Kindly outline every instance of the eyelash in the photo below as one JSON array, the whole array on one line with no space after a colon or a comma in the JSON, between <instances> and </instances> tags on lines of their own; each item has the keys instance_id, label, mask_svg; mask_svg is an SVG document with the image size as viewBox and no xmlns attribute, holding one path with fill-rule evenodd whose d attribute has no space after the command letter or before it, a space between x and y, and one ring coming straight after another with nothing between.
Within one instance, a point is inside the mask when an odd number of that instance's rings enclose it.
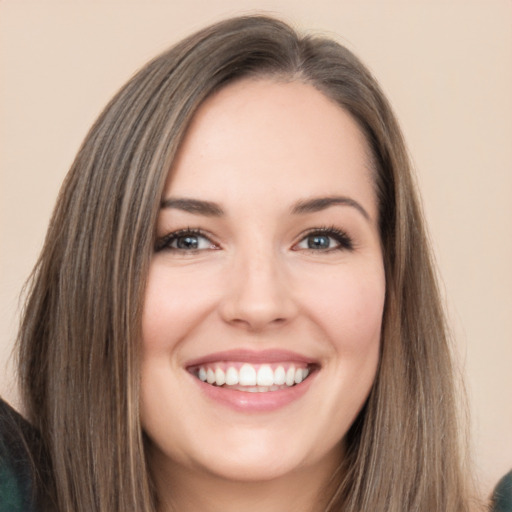
<instances>
[{"instance_id":1,"label":"eyelash","mask_svg":"<svg viewBox=\"0 0 512 512\"><path fill-rule=\"evenodd\" d=\"M200 229L194 228L185 228L168 234L157 239L155 245L155 252L159 252L165 250L180 252L192 253L200 251L204 249L185 249L172 247L172 243L182 237L189 236L194 237L201 237L207 239L211 243L212 247L216 245L211 241L210 236Z\"/></svg>"},{"instance_id":2,"label":"eyelash","mask_svg":"<svg viewBox=\"0 0 512 512\"><path fill-rule=\"evenodd\" d=\"M325 236L334 239L338 245L334 247L325 249L314 249L310 248L304 249L310 252L322 252L322 253L334 251L341 251L346 250L351 252L354 248L354 244L352 238L344 231L334 226L326 227L312 228L304 234L303 234L299 242L300 243L308 238L316 235Z\"/></svg>"},{"instance_id":3,"label":"eyelash","mask_svg":"<svg viewBox=\"0 0 512 512\"><path fill-rule=\"evenodd\" d=\"M351 252L354 248L353 240L347 233L333 226L329 227L320 227L311 229L302 235L299 241L294 247L304 241L308 238L317 235L324 236L334 239L338 245L331 248L321 249L306 248L302 249L311 252L326 252L347 250ZM204 238L210 242L211 246L209 249L215 249L216 244L210 240L210 236L200 229L194 228L185 228L168 234L157 239L155 245L155 252L166 250L177 252L191 253L199 252L205 249L185 249L171 246L179 238L187 236Z\"/></svg>"}]
</instances>

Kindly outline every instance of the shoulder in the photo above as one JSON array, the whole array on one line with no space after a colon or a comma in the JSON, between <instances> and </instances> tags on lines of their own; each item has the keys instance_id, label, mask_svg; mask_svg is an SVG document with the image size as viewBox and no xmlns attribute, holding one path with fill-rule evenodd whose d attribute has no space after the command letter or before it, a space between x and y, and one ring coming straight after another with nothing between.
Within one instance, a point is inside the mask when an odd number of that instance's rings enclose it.
<instances>
[{"instance_id":1,"label":"shoulder","mask_svg":"<svg viewBox=\"0 0 512 512\"><path fill-rule=\"evenodd\" d=\"M35 431L25 419L4 401L0 399L0 511L8 510L12 512L30 512L35 511L32 498L34 490L33 465L30 446L35 438Z\"/></svg>"}]
</instances>

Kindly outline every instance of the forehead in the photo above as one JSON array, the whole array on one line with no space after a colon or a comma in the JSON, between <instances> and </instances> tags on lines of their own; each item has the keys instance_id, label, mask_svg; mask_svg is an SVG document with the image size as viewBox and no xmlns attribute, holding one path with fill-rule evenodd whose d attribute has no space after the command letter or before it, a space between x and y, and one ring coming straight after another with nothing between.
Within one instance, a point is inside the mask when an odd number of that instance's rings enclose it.
<instances>
[{"instance_id":1,"label":"forehead","mask_svg":"<svg viewBox=\"0 0 512 512\"><path fill-rule=\"evenodd\" d=\"M290 82L275 81L268 79L246 79L228 85L207 99L197 111L188 129L169 175L165 194L203 196L208 199L221 200L230 197L230 193L267 196L276 190L283 201L295 199L298 193L302 196L336 193L343 194L356 193L372 204L368 206L370 210L375 209L373 193L373 174L367 142L357 124L347 112L311 85L296 81Z\"/></svg>"}]
</instances>

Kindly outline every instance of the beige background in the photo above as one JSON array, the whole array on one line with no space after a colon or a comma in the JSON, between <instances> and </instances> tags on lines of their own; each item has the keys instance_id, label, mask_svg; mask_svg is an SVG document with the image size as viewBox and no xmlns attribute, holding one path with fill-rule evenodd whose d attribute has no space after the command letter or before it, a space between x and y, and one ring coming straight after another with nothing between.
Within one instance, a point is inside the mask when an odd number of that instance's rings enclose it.
<instances>
[{"instance_id":1,"label":"beige background","mask_svg":"<svg viewBox=\"0 0 512 512\"><path fill-rule=\"evenodd\" d=\"M388 95L403 126L416 167L457 344L461 367L466 374L472 409L475 455L483 487L487 492L501 475L512 467L512 6L511 0L452 1L232 0L127 1L103 2L0 0L0 394L18 406L10 354L16 329L18 294L36 259L59 186L86 131L108 99L140 65L178 39L208 23L228 15L257 10L272 12L302 27L332 34L355 51L376 74Z\"/></svg>"}]
</instances>

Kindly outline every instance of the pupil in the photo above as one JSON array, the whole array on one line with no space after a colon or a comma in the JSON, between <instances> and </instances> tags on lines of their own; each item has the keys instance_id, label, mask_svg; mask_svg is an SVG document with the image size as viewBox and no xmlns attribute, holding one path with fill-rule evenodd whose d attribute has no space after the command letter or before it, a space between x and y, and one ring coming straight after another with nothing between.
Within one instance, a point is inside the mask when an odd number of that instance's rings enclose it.
<instances>
[{"instance_id":1,"label":"pupil","mask_svg":"<svg viewBox=\"0 0 512 512\"><path fill-rule=\"evenodd\" d=\"M329 248L329 237L324 235L314 235L309 238L308 243L308 248L313 249L325 249Z\"/></svg>"},{"instance_id":2,"label":"pupil","mask_svg":"<svg viewBox=\"0 0 512 512\"><path fill-rule=\"evenodd\" d=\"M186 236L178 238L177 243L178 248L183 249L197 249L198 245L198 241L197 237L193 236Z\"/></svg>"}]
</instances>

